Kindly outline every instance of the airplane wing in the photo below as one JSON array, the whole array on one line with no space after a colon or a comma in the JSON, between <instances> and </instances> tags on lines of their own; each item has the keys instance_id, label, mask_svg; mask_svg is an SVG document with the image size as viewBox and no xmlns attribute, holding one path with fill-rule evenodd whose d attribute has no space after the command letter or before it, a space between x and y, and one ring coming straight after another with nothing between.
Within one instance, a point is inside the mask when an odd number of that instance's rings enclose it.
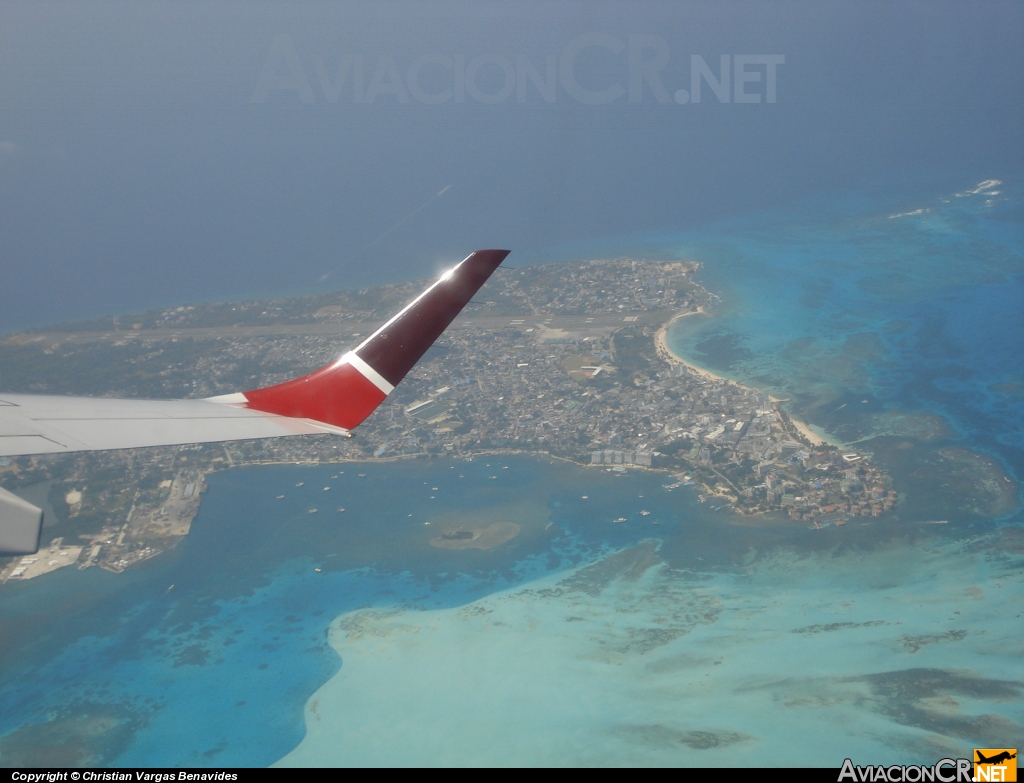
<instances>
[{"instance_id":1,"label":"airplane wing","mask_svg":"<svg viewBox=\"0 0 1024 783\"><path fill-rule=\"evenodd\" d=\"M478 250L441 276L431 286L355 348L328 365L309 374L278 385L200 400L150 400L91 398L0 393L0 456L9 456L277 437L328 432L346 434L369 416L381 404L508 255L507 250ZM37 551L43 512L0 489L0 554L29 554Z\"/></svg>"}]
</instances>

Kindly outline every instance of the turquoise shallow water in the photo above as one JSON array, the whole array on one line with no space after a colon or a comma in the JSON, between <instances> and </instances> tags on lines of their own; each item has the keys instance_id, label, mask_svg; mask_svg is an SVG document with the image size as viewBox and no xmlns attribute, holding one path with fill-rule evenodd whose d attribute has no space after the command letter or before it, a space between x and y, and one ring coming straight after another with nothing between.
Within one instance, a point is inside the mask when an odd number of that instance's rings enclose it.
<instances>
[{"instance_id":1,"label":"turquoise shallow water","mask_svg":"<svg viewBox=\"0 0 1024 783\"><path fill-rule=\"evenodd\" d=\"M893 762L953 753L973 742L996 746L1021 736L1019 604L1024 590L1024 544L1013 528L912 524L890 519L817 531L783 523L751 526L712 511L685 490L668 491L660 473L617 474L528 458L375 465L241 469L215 475L192 535L176 550L124 575L69 570L6 590L2 604L1 761L82 759L110 765L341 764L833 764L844 752ZM518 537L491 551L437 549L428 542L449 523L461 525L511 520L522 527Z\"/></svg>"},{"instance_id":2,"label":"turquoise shallow water","mask_svg":"<svg viewBox=\"0 0 1024 783\"><path fill-rule=\"evenodd\" d=\"M706 263L700 279L721 298L712 309L713 317L681 319L670 331L669 343L680 355L721 374L760 386L790 400L790 410L848 443L886 434L919 434L922 429L994 452L1020 476L1024 474L1024 372L1024 202L1018 188L1004 183L976 192L973 184L956 193L932 193L879 205L841 201L821 207L813 220L796 214L760 215L703 233L661 240L665 250ZM916 422L899 420L907 412L916 416Z\"/></svg>"},{"instance_id":3,"label":"turquoise shallow water","mask_svg":"<svg viewBox=\"0 0 1024 783\"><path fill-rule=\"evenodd\" d=\"M1022 476L1021 213L1019 199L1003 186L999 195L930 194L886 210L836 202L807 215L756 216L697 234L643 240L660 254L703 260L702 282L721 298L711 317L684 319L669 335L675 350L697 363L789 398L791 410L841 439L871 450L891 470L904 501L890 517L818 531L779 520L752 525L713 511L654 472L617 474L524 457L316 467L292 466L237 469L214 475L191 534L177 548L121 575L70 569L0 590L0 764L194 765L343 764L810 764L927 762L974 748L1024 745L1024 685L1020 676L1024 549L1014 478ZM491 551L440 549L429 544L439 530L498 522L519 524L519 535Z\"/></svg>"},{"instance_id":4,"label":"turquoise shallow water","mask_svg":"<svg viewBox=\"0 0 1024 783\"><path fill-rule=\"evenodd\" d=\"M638 533L627 525L592 526L592 510L640 520L638 499L620 489L636 479L588 472L543 460L521 459L497 461L481 460L316 467L273 467L234 470L214 475L189 537L175 549L124 574L66 569L46 578L6 586L0 605L0 739L0 761L86 758L102 763L166 765L269 764L292 749L303 737L302 707L311 693L339 668L340 662L326 644L325 631L334 616L363 606L453 607L552 571L568 568L635 541ZM428 545L443 524L467 525L479 519L516 522L523 529L514 540L493 551L450 551ZM682 507L665 506L659 516L665 525L681 526L695 500L683 498ZM660 491L659 476L650 475L644 485Z\"/></svg>"},{"instance_id":5,"label":"turquoise shallow water","mask_svg":"<svg viewBox=\"0 0 1024 783\"><path fill-rule=\"evenodd\" d=\"M1020 630L1005 620L1018 614L1021 589L1020 557L1009 571L989 561L984 547L967 555L954 544L915 549L899 542L867 552L750 552L746 563L724 572L694 572L672 567L660 558L657 543L648 540L597 563L486 597L463 607L434 611L358 611L338 618L331 638L344 663L340 672L313 696L307 716L308 736L281 765L358 764L543 765L838 766L845 756L886 764L927 761L968 754L972 742L1021 739Z\"/></svg>"}]
</instances>

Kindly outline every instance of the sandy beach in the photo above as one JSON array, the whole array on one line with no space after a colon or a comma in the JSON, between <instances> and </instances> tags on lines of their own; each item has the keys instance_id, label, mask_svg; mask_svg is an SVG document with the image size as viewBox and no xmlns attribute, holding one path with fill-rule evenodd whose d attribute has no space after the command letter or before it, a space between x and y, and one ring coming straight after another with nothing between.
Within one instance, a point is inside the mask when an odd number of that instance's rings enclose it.
<instances>
[{"instance_id":1,"label":"sandy beach","mask_svg":"<svg viewBox=\"0 0 1024 783\"><path fill-rule=\"evenodd\" d=\"M716 374L686 361L671 351L667 342L667 332L673 323L683 318L698 315L711 315L701 305L696 311L679 313L659 328L654 337L657 355L669 364L684 365L692 372L709 380L730 383L735 383L730 379Z\"/></svg>"},{"instance_id":2,"label":"sandy beach","mask_svg":"<svg viewBox=\"0 0 1024 783\"><path fill-rule=\"evenodd\" d=\"M669 348L667 340L667 332L673 323L682 318L697 315L711 315L701 306L695 311L678 314L659 328L654 337L657 355L669 364L685 366L689 371L708 380L739 385L743 385L733 380L696 366L680 357ZM790 416L788 420L793 427L814 446L839 446L840 444L812 430L808 424ZM771 397L772 403L776 405L782 400L775 397Z\"/></svg>"},{"instance_id":3,"label":"sandy beach","mask_svg":"<svg viewBox=\"0 0 1024 783\"><path fill-rule=\"evenodd\" d=\"M839 447L841 444L817 433L812 430L808 424L789 416L789 423L815 446L828 445Z\"/></svg>"}]
</instances>

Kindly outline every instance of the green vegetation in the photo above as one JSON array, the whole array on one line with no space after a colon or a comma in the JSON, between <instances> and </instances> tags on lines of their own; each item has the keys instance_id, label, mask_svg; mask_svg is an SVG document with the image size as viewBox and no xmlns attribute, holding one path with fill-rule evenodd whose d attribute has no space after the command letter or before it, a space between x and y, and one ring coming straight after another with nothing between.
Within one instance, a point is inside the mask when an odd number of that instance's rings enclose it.
<instances>
[{"instance_id":1,"label":"green vegetation","mask_svg":"<svg viewBox=\"0 0 1024 783\"><path fill-rule=\"evenodd\" d=\"M638 326L630 326L617 331L614 337L615 363L622 375L627 378L639 373L648 371L652 362L656 359L653 345L647 328Z\"/></svg>"}]
</instances>

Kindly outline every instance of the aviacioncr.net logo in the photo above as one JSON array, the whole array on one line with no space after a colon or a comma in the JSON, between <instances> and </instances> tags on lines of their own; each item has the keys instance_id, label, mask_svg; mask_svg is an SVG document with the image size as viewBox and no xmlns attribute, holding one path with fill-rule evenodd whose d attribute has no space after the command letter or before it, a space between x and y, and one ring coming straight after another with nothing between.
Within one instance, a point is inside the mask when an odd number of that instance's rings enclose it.
<instances>
[{"instance_id":1,"label":"aviacioncr.net logo","mask_svg":"<svg viewBox=\"0 0 1024 783\"><path fill-rule=\"evenodd\" d=\"M1017 748L975 748L974 753L974 764L975 768L973 780L977 782L1014 783L1017 779Z\"/></svg>"},{"instance_id":2,"label":"aviacioncr.net logo","mask_svg":"<svg viewBox=\"0 0 1024 783\"><path fill-rule=\"evenodd\" d=\"M972 760L963 758L957 759L944 758L932 766L916 765L892 765L887 767L882 765L855 766L848 757L843 763L838 779L838 783L849 781L853 783L971 783L975 780L972 776Z\"/></svg>"}]
</instances>

